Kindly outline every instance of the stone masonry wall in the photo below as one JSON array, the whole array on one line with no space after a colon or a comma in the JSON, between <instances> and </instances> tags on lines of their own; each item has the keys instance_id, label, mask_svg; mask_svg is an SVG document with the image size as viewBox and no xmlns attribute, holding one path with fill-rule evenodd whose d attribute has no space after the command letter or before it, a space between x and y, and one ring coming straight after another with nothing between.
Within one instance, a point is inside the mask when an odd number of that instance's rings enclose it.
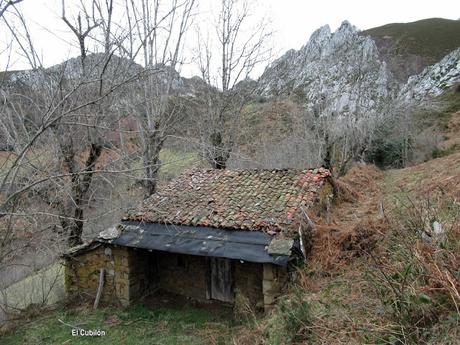
<instances>
[{"instance_id":1,"label":"stone masonry wall","mask_svg":"<svg viewBox=\"0 0 460 345\"><path fill-rule=\"evenodd\" d=\"M271 264L263 264L263 284L264 306L264 310L268 311L273 308L277 298L282 294L282 291L288 280L288 276L287 269L282 267Z\"/></svg>"},{"instance_id":2,"label":"stone masonry wall","mask_svg":"<svg viewBox=\"0 0 460 345\"><path fill-rule=\"evenodd\" d=\"M111 302L112 298L115 294L115 264L113 258L109 255L105 255L105 248L101 246L89 252L66 260L65 267L65 287L68 294L73 295L77 294L86 299L94 299L96 295L99 282L99 276L101 267L105 269L105 276L104 289L102 295L102 300L106 302Z\"/></svg>"},{"instance_id":3,"label":"stone masonry wall","mask_svg":"<svg viewBox=\"0 0 460 345\"><path fill-rule=\"evenodd\" d=\"M207 275L209 271L208 262L206 257L161 252L152 252L124 247L117 247L106 245L66 260L65 283L67 292L72 295L77 294L82 297L93 301L98 289L100 269L105 268L105 279L102 297L102 302L126 305L131 304L158 288L174 293L204 301L207 297ZM233 260L233 277L235 293L240 293L249 299L253 306L267 310L272 307L287 281L287 273L285 269L271 264L260 264Z\"/></svg>"},{"instance_id":4,"label":"stone masonry wall","mask_svg":"<svg viewBox=\"0 0 460 345\"><path fill-rule=\"evenodd\" d=\"M234 261L234 276L235 292L241 294L249 300L253 307L263 309L264 304L264 300L262 287L263 273L263 265L258 263Z\"/></svg>"},{"instance_id":5,"label":"stone masonry wall","mask_svg":"<svg viewBox=\"0 0 460 345\"><path fill-rule=\"evenodd\" d=\"M94 299L96 295L99 283L100 269L105 268L104 282L104 286L102 294L102 301L109 303L119 303L126 305L139 298L151 287L146 267L148 263L148 257L144 251L136 251L130 248L124 247L113 247L108 245L99 247L91 251L79 255L70 259L66 259L65 278L65 284L67 293L71 295L77 294L86 299Z\"/></svg>"},{"instance_id":6,"label":"stone masonry wall","mask_svg":"<svg viewBox=\"0 0 460 345\"><path fill-rule=\"evenodd\" d=\"M165 291L174 293L200 300L206 299L206 281L207 261L205 257L199 256L187 255L163 252L158 254L159 262L159 280L160 288Z\"/></svg>"}]
</instances>

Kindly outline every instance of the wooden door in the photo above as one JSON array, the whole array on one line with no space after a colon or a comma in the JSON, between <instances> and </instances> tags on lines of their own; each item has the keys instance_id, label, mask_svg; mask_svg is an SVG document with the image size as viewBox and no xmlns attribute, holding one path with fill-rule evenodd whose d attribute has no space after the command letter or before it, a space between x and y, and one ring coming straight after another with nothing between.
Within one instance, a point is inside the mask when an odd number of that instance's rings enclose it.
<instances>
[{"instance_id":1,"label":"wooden door","mask_svg":"<svg viewBox=\"0 0 460 345\"><path fill-rule=\"evenodd\" d=\"M223 258L219 258L211 257L210 260L210 279L210 298L224 302L233 303L234 301L233 282L232 269L232 264L230 259Z\"/></svg>"}]
</instances>

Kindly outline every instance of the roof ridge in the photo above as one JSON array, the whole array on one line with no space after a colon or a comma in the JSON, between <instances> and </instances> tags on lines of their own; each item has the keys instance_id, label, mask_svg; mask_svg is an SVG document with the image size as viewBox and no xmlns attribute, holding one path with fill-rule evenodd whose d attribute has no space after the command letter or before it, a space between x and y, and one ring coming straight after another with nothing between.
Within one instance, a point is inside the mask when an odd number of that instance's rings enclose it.
<instances>
[{"instance_id":1,"label":"roof ridge","mask_svg":"<svg viewBox=\"0 0 460 345\"><path fill-rule=\"evenodd\" d=\"M238 168L234 169L224 169L202 168L198 168L194 167L184 171L183 174L189 174L195 172L213 172L217 173L234 172L283 172L288 171L297 172L312 171L316 170L320 172L321 171L330 171L326 168L321 166L322 167L312 168L258 168L242 169Z\"/></svg>"}]
</instances>

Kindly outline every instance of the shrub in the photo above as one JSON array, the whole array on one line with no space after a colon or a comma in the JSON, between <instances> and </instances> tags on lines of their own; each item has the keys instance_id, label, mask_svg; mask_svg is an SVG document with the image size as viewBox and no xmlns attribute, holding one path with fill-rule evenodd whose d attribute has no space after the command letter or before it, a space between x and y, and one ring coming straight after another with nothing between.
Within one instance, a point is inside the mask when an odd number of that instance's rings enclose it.
<instances>
[{"instance_id":1,"label":"shrub","mask_svg":"<svg viewBox=\"0 0 460 345\"><path fill-rule=\"evenodd\" d=\"M437 148L433 149L432 154L432 158L439 158L447 156L455 152L460 150L460 145L458 144L454 144L447 148Z\"/></svg>"},{"instance_id":2,"label":"shrub","mask_svg":"<svg viewBox=\"0 0 460 345\"><path fill-rule=\"evenodd\" d=\"M441 194L435 199L420 200L416 202L410 198L400 201L395 213L390 217L388 238L381 244L380 253L375 255L370 253L374 265L367 272L368 280L374 287L386 313L394 325L388 333L388 339L396 339L399 344L426 343L438 343L435 330L446 327L454 314L458 324L460 317L460 229L459 225L460 207L455 200L448 200Z\"/></svg>"},{"instance_id":3,"label":"shrub","mask_svg":"<svg viewBox=\"0 0 460 345\"><path fill-rule=\"evenodd\" d=\"M404 166L405 160L405 153L407 145L407 140L402 138L393 139L382 138L378 138L372 142L370 148L367 153L366 160L376 165L381 168L400 168Z\"/></svg>"},{"instance_id":4,"label":"shrub","mask_svg":"<svg viewBox=\"0 0 460 345\"><path fill-rule=\"evenodd\" d=\"M311 307L309 303L303 300L304 292L297 288L291 295L286 296L281 300L279 302L276 309L270 318L267 325L267 343L275 345L286 344L292 343L300 340L304 341L309 338L309 328L312 324L312 318Z\"/></svg>"}]
</instances>

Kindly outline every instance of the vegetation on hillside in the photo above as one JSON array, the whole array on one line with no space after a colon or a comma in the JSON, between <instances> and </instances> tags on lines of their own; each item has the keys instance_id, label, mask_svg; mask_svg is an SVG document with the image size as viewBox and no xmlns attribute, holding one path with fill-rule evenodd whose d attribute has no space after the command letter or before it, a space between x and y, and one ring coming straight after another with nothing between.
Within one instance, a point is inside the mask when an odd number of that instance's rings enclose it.
<instances>
[{"instance_id":1,"label":"vegetation on hillside","mask_svg":"<svg viewBox=\"0 0 460 345\"><path fill-rule=\"evenodd\" d=\"M425 58L428 64L432 64L438 61L448 53L460 46L460 20L451 20L440 18L431 18L408 23L396 23L388 24L363 31L363 33L371 36L377 38L393 40L397 46L396 53L401 54L412 54L421 56Z\"/></svg>"},{"instance_id":2,"label":"vegetation on hillside","mask_svg":"<svg viewBox=\"0 0 460 345\"><path fill-rule=\"evenodd\" d=\"M94 311L87 307L73 308L66 311L51 311L40 316L36 316L18 329L3 334L2 345L25 344L29 345L82 344L98 344L105 345L120 344L141 345L162 344L166 345L187 344L227 344L235 324L227 318L215 313L201 309L189 307L184 309L162 308L152 308L142 305L138 305L127 309L107 308ZM72 336L72 330L81 329L88 330L98 330L105 331L105 336L95 337Z\"/></svg>"},{"instance_id":3,"label":"vegetation on hillside","mask_svg":"<svg viewBox=\"0 0 460 345\"><path fill-rule=\"evenodd\" d=\"M6 344L53 344L67 341L84 344L91 342L106 344L121 341L130 344L138 344L156 342L164 344L294 344L317 343L331 344L348 343L389 344L453 344L460 336L460 274L460 205L458 201L460 194L460 152L450 156L420 164L410 168L381 171L372 165L358 164L343 177L337 180L339 193L332 210L332 223L316 218L318 231L309 260L296 273L296 278L272 312L265 316L259 315L242 303L237 303L234 317L230 314L214 314L202 309L170 307L146 307L141 305L125 309L109 308L94 311L87 308L66 307L66 311L52 312L44 316L34 317L14 331L5 334L1 341ZM91 329L107 330L107 336L99 338L72 338L70 325Z\"/></svg>"},{"instance_id":4,"label":"vegetation on hillside","mask_svg":"<svg viewBox=\"0 0 460 345\"><path fill-rule=\"evenodd\" d=\"M460 205L458 201L460 190L457 184L460 178L460 153L449 157L425 163L407 169L382 172L372 166L364 165L355 166L346 176L338 180L340 196L335 205L332 224L318 220L319 233L308 261L297 273L297 281L280 301L276 310L265 318L252 323L250 329L239 334L237 344L339 344L343 343L362 344L455 344L460 335L460 274Z\"/></svg>"},{"instance_id":5,"label":"vegetation on hillside","mask_svg":"<svg viewBox=\"0 0 460 345\"><path fill-rule=\"evenodd\" d=\"M375 41L382 57L388 64L390 69L399 80L405 82L409 76L420 73L427 66L435 63L450 52L460 46L460 20L451 20L439 18L431 18L414 22L406 23L393 23L363 31L362 34L371 36Z\"/></svg>"}]
</instances>

